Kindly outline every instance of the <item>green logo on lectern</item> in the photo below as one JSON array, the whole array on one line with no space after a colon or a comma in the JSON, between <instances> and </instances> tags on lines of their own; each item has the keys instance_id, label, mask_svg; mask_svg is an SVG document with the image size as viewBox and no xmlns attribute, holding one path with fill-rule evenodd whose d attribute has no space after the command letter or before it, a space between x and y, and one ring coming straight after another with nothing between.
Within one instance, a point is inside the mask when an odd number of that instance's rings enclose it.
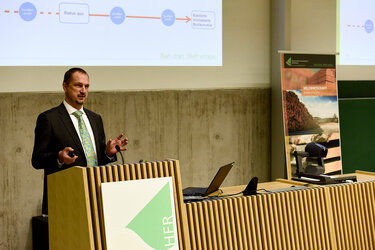
<instances>
[{"instance_id":1,"label":"green logo on lectern","mask_svg":"<svg viewBox=\"0 0 375 250\"><path fill-rule=\"evenodd\" d=\"M170 191L170 187L168 182L152 199L131 221L126 227L130 229L136 233L147 244L151 247L155 249L168 249L174 246L177 242L176 237L176 228L174 228L175 223L175 217L172 213Z\"/></svg>"}]
</instances>

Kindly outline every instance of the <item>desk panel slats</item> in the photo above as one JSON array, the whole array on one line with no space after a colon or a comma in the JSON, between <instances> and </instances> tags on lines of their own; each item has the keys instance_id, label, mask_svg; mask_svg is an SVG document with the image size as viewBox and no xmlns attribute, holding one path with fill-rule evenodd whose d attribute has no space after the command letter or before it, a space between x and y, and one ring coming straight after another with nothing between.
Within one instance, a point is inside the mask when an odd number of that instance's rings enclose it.
<instances>
[{"instance_id":1,"label":"desk panel slats","mask_svg":"<svg viewBox=\"0 0 375 250\"><path fill-rule=\"evenodd\" d=\"M355 236L354 236L357 240L357 247L360 249L364 249L363 242L363 234L361 226L361 220L359 214L360 205L358 199L357 194L358 196L358 185L354 184L356 185L347 185L350 186L350 197L353 197L349 200L351 200L354 214L354 224L353 231L355 232Z\"/></svg>"},{"instance_id":2,"label":"desk panel slats","mask_svg":"<svg viewBox=\"0 0 375 250\"><path fill-rule=\"evenodd\" d=\"M201 239L202 244L201 242L202 248L200 248L205 250L208 249L208 231L206 222L205 218L208 217L203 208L203 204L205 203L199 203L197 207L198 211L199 218L198 218L200 230L201 234L200 233Z\"/></svg>"},{"instance_id":3,"label":"desk panel slats","mask_svg":"<svg viewBox=\"0 0 375 250\"><path fill-rule=\"evenodd\" d=\"M368 206L366 198L365 187L366 186L362 185L360 187L361 191L359 195L359 199L362 201L361 212L360 210L361 216L359 217L364 218L368 218L368 211L367 213ZM368 230L368 222L367 224L365 220L362 222L362 226L364 233L365 239L364 237L365 244L365 248L368 249L369 249L371 245L371 241L372 233L371 234Z\"/></svg>"},{"instance_id":4,"label":"desk panel slats","mask_svg":"<svg viewBox=\"0 0 375 250\"><path fill-rule=\"evenodd\" d=\"M106 178L106 182L113 182L113 179L112 170L111 166L105 166L104 169L105 167Z\"/></svg>"},{"instance_id":5,"label":"desk panel slats","mask_svg":"<svg viewBox=\"0 0 375 250\"><path fill-rule=\"evenodd\" d=\"M287 206L288 208L289 204L286 204L286 193L278 193L280 194L281 206L280 206L283 223L284 227L281 228L281 231L286 242L286 249L291 249L291 242L289 233L289 229L290 223L288 217ZM298 211L298 208L295 210Z\"/></svg>"},{"instance_id":6,"label":"desk panel slats","mask_svg":"<svg viewBox=\"0 0 375 250\"><path fill-rule=\"evenodd\" d=\"M212 242L212 246L211 244L212 249L218 249L217 240L218 242L218 240L216 236L216 232L215 221L213 203L211 202L209 203L205 203L206 207L207 205L208 222L208 226L210 230L210 238Z\"/></svg>"},{"instance_id":7,"label":"desk panel slats","mask_svg":"<svg viewBox=\"0 0 375 250\"><path fill-rule=\"evenodd\" d=\"M364 198L365 196L364 186L362 185L359 186L360 191L358 195L359 195L359 199L361 202L360 217L362 218L366 218L367 216L366 212L366 208L368 208L366 199ZM371 244L369 240L370 238L367 226L369 224L363 223L361 223L362 228L364 235L364 245L365 249L369 249Z\"/></svg>"},{"instance_id":8,"label":"desk panel slats","mask_svg":"<svg viewBox=\"0 0 375 250\"><path fill-rule=\"evenodd\" d=\"M356 212L352 209L354 209L352 201L354 200L352 198L351 200L352 191L351 193L352 188L350 185L346 185L345 188L346 193L346 197L347 197L344 202L348 204L348 211L350 211L349 218L350 216L350 224L348 224L350 233L349 239L353 244L353 249L354 247L358 249L359 245L358 239L357 236L357 231L355 228L357 223L358 223L355 218L356 218L355 214L353 213Z\"/></svg>"},{"instance_id":9,"label":"desk panel slats","mask_svg":"<svg viewBox=\"0 0 375 250\"><path fill-rule=\"evenodd\" d=\"M239 248L240 250L244 249L248 249L246 242L245 227L244 214L242 202L242 199L234 199L233 202L233 207L235 214L237 229L238 234Z\"/></svg>"},{"instance_id":10,"label":"desk panel slats","mask_svg":"<svg viewBox=\"0 0 375 250\"><path fill-rule=\"evenodd\" d=\"M146 164L137 164L140 170L140 178L138 179L148 179L146 167Z\"/></svg>"},{"instance_id":11,"label":"desk panel slats","mask_svg":"<svg viewBox=\"0 0 375 250\"><path fill-rule=\"evenodd\" d=\"M119 181L125 181L125 174L124 167L123 165L119 165L118 167L119 175Z\"/></svg>"},{"instance_id":12,"label":"desk panel slats","mask_svg":"<svg viewBox=\"0 0 375 250\"><path fill-rule=\"evenodd\" d=\"M196 245L195 230L194 226L191 224L194 222L194 218L193 213L192 204L187 204L186 207L187 214L187 218L190 224L188 228L189 230L189 236L191 243L191 249L196 249Z\"/></svg>"},{"instance_id":13,"label":"desk panel slats","mask_svg":"<svg viewBox=\"0 0 375 250\"><path fill-rule=\"evenodd\" d=\"M277 208L277 201L276 194L272 194L273 197L270 202L271 202L270 209L274 211L273 216L273 217L271 220L272 223L273 221L273 230L275 235L273 238L273 244L275 249L280 249L282 248L281 243L282 242L281 238L281 233L279 229L280 227L280 218L279 211Z\"/></svg>"},{"instance_id":14,"label":"desk panel slats","mask_svg":"<svg viewBox=\"0 0 375 250\"><path fill-rule=\"evenodd\" d=\"M90 197L90 202L92 214L93 228L93 233L95 244L95 248L98 249L102 249L102 239L101 239L99 215L96 188L95 175L94 170L95 172L95 168L89 168L88 171L88 181Z\"/></svg>"},{"instance_id":15,"label":"desk panel slats","mask_svg":"<svg viewBox=\"0 0 375 250\"><path fill-rule=\"evenodd\" d=\"M336 235L330 232L334 232L333 221L334 221L333 217L332 208L332 201L331 196L328 189L320 189L322 195L321 198L321 202L323 210L328 212L324 213L320 213L322 214L322 218L324 230L324 236L326 240L326 247L328 250L332 249L336 249L334 243L332 242L336 242Z\"/></svg>"},{"instance_id":16,"label":"desk panel slats","mask_svg":"<svg viewBox=\"0 0 375 250\"><path fill-rule=\"evenodd\" d=\"M352 217L352 209L348 201L348 197L347 192L348 192L348 188L349 187L345 186L341 189L343 190L338 190L338 192L342 193L342 200L339 200L339 206L341 206L345 208L345 210L343 212L344 221L346 225L347 232L346 234L347 238L346 242L347 244L343 247L350 248L354 248L356 243L353 240L353 235L352 226L353 222Z\"/></svg>"},{"instance_id":17,"label":"desk panel slats","mask_svg":"<svg viewBox=\"0 0 375 250\"><path fill-rule=\"evenodd\" d=\"M322 249L318 247L320 238L318 237L317 224L318 226L317 216L314 212L317 206L315 197L314 196L315 189L312 189L311 192L307 192L307 197L308 203L307 208L309 212L310 222L311 223L312 235L313 235L312 240L313 249Z\"/></svg>"},{"instance_id":18,"label":"desk panel slats","mask_svg":"<svg viewBox=\"0 0 375 250\"><path fill-rule=\"evenodd\" d=\"M168 170L168 165L164 164L162 164L164 172L164 176L170 176L169 169Z\"/></svg>"},{"instance_id":19,"label":"desk panel slats","mask_svg":"<svg viewBox=\"0 0 375 250\"><path fill-rule=\"evenodd\" d=\"M368 249L368 246L366 246L367 242L368 241L364 239L367 239L366 233L363 226L362 219L364 216L362 212L363 204L363 199L360 199L362 191L361 189L361 185L357 185L359 184L352 186L354 187L352 191L355 193L351 195L355 197L356 198L352 200L356 203L354 203L356 206L356 210L357 222L358 220L357 226L359 229L357 233L357 236L359 233L359 238L358 238L360 241L362 249Z\"/></svg>"},{"instance_id":20,"label":"desk panel slats","mask_svg":"<svg viewBox=\"0 0 375 250\"><path fill-rule=\"evenodd\" d=\"M241 240L240 249L249 249L248 244L245 227L246 226L245 221L245 214L246 212L244 210L243 200L241 199L238 199L234 200L234 202L235 206L233 207L236 208L237 206L238 212L239 210L237 217L238 215L238 223L237 227L238 229L237 231L239 236Z\"/></svg>"},{"instance_id":21,"label":"desk panel slats","mask_svg":"<svg viewBox=\"0 0 375 250\"><path fill-rule=\"evenodd\" d=\"M338 244L338 248L341 249L343 248L342 243L345 239L345 231L347 234L347 230L345 228L346 226L341 219L343 216L343 211L342 213L343 208L339 206L339 199L340 195L337 190L337 187L333 187L330 191L330 198L332 201L332 210L336 212L331 215L334 217L334 221L338 221L337 225L332 225L335 227L333 231L335 232L335 234ZM324 219L327 219L324 213L323 215ZM341 228L343 230L337 230L337 228ZM332 195L335 198L331 198Z\"/></svg>"},{"instance_id":22,"label":"desk panel slats","mask_svg":"<svg viewBox=\"0 0 375 250\"><path fill-rule=\"evenodd\" d=\"M222 238L226 247L229 249L233 249L231 231L234 226L234 225L230 223L229 212L230 214L228 204L226 199L219 201L219 205L224 209L221 210L222 214L221 213L222 218L221 222L222 229L224 229L225 234L223 235L224 237Z\"/></svg>"},{"instance_id":23,"label":"desk panel slats","mask_svg":"<svg viewBox=\"0 0 375 250\"><path fill-rule=\"evenodd\" d=\"M375 248L375 239L374 235L375 229L375 205L373 199L374 196L375 198L375 183L371 183L371 187L369 188L371 193L370 196L367 196L368 198L369 207L371 207L371 229L370 231L372 235L371 240L372 238L372 247Z\"/></svg>"},{"instance_id":24,"label":"desk panel slats","mask_svg":"<svg viewBox=\"0 0 375 250\"><path fill-rule=\"evenodd\" d=\"M154 178L158 176L159 172L158 171L158 166L157 162L151 162L152 170L152 174Z\"/></svg>"},{"instance_id":25,"label":"desk panel slats","mask_svg":"<svg viewBox=\"0 0 375 250\"><path fill-rule=\"evenodd\" d=\"M152 166L152 163L151 162L147 162L146 164L146 168L148 168L144 171L146 172L147 178L154 178Z\"/></svg>"},{"instance_id":26,"label":"desk panel slats","mask_svg":"<svg viewBox=\"0 0 375 250\"><path fill-rule=\"evenodd\" d=\"M218 206L217 201L214 201L209 203L212 203L213 213L214 220L213 223L212 227L216 229L215 230L216 242L214 242L214 245L217 244L217 249L222 249L223 243L221 227L220 222L219 210ZM212 238L215 239L215 237Z\"/></svg>"},{"instance_id":27,"label":"desk panel slats","mask_svg":"<svg viewBox=\"0 0 375 250\"><path fill-rule=\"evenodd\" d=\"M198 204L196 203L194 203L192 204L194 213L193 214L194 221L195 227L194 229L195 233L196 245L196 249L202 249L202 238L201 233L199 220L199 216L198 209L197 210Z\"/></svg>"},{"instance_id":28,"label":"desk panel slats","mask_svg":"<svg viewBox=\"0 0 375 250\"><path fill-rule=\"evenodd\" d=\"M322 194L319 189L315 189L314 192L314 194L317 206L315 208L314 206L314 211L315 217L317 221L316 226L318 241L318 249L326 249L326 244L324 236L324 222L322 219L323 207L321 203L321 198Z\"/></svg>"},{"instance_id":29,"label":"desk panel slats","mask_svg":"<svg viewBox=\"0 0 375 250\"><path fill-rule=\"evenodd\" d=\"M253 196L251 197L246 197L246 198L248 201L248 203L250 211L254 211L254 213L251 221L252 225L252 228L255 228L256 237L254 238L255 240L254 248L257 249L261 249L262 245L261 228L261 226L259 218L260 215L259 212L257 200L257 197ZM252 213L249 214L252 215Z\"/></svg>"},{"instance_id":30,"label":"desk panel slats","mask_svg":"<svg viewBox=\"0 0 375 250\"><path fill-rule=\"evenodd\" d=\"M330 249L374 249L375 237L375 205L374 201L375 189L375 182L367 182L312 188L304 190L265 194L254 196L226 198L186 204L188 211L188 222L193 249Z\"/></svg>"},{"instance_id":31,"label":"desk panel slats","mask_svg":"<svg viewBox=\"0 0 375 250\"><path fill-rule=\"evenodd\" d=\"M247 211L251 211L249 209L248 201L250 201L250 199L246 199L245 197L241 197L240 199L241 203L239 204L243 204L240 206L243 207L243 219L244 227L243 225L244 234L243 238L245 243L245 249L254 249L255 243L254 245L254 241L256 241L256 237L254 224L252 223L253 219L252 213L248 213Z\"/></svg>"},{"instance_id":32,"label":"desk panel slats","mask_svg":"<svg viewBox=\"0 0 375 250\"><path fill-rule=\"evenodd\" d=\"M280 193L276 193L276 195L275 202L276 200L275 210L276 208L279 216L279 224L277 225L278 231L279 229L280 245L281 245L279 249L287 249L286 244L285 229L286 225L285 218L283 214L282 205L282 198ZM294 204L293 203L292 206L294 210L295 208Z\"/></svg>"},{"instance_id":33,"label":"desk panel slats","mask_svg":"<svg viewBox=\"0 0 375 250\"><path fill-rule=\"evenodd\" d=\"M369 183L372 185L369 185L365 186L366 201L367 205L366 221L368 221L367 226L369 234L369 238L370 246L375 249L375 234L374 236L375 229L375 206L374 202L373 197L375 197L375 183Z\"/></svg>"},{"instance_id":34,"label":"desk panel slats","mask_svg":"<svg viewBox=\"0 0 375 250\"><path fill-rule=\"evenodd\" d=\"M290 243L290 248L295 249L299 249L299 242L302 238L297 234L302 230L298 229L299 225L297 218L298 217L300 212L299 207L297 207L294 201L295 201L295 197L297 196L297 193L290 193L286 192L288 193L282 193L283 198L281 199L286 199L286 204L289 204L283 209L286 209L287 216L285 221L287 228L285 229L288 234L289 239ZM285 232L280 232L284 235L282 236L285 237Z\"/></svg>"},{"instance_id":35,"label":"desk panel slats","mask_svg":"<svg viewBox=\"0 0 375 250\"><path fill-rule=\"evenodd\" d=\"M207 202L203 202L205 203L202 203L202 214L205 215L203 218L205 226L206 231L205 232L205 236L207 240L206 241L206 248L210 250L214 249L213 248L212 244L213 244L211 229L210 224L211 226L210 216L209 209L208 211L208 206Z\"/></svg>"},{"instance_id":36,"label":"desk panel slats","mask_svg":"<svg viewBox=\"0 0 375 250\"><path fill-rule=\"evenodd\" d=\"M272 194L270 195L264 196L263 202L264 212L266 217L265 222L266 227L270 230L266 230L267 244L269 249L274 249L274 245L275 241L274 239L275 235L274 222L274 209L270 206L272 206L272 201L271 203L272 198Z\"/></svg>"},{"instance_id":37,"label":"desk panel slats","mask_svg":"<svg viewBox=\"0 0 375 250\"><path fill-rule=\"evenodd\" d=\"M266 215L264 214L263 203L263 196L258 197L260 198L257 197L256 202L258 209L257 208L259 217L258 218L259 220L260 236L261 247L264 249L268 249L268 244L266 234L267 229L265 225Z\"/></svg>"}]
</instances>

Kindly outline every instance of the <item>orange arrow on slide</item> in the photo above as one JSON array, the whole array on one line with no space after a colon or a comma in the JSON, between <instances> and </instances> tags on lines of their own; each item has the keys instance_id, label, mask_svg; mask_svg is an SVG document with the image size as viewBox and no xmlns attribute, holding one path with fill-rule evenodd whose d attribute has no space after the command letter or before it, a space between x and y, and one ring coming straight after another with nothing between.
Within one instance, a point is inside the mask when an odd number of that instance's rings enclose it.
<instances>
[{"instance_id":1,"label":"orange arrow on slide","mask_svg":"<svg viewBox=\"0 0 375 250\"><path fill-rule=\"evenodd\" d=\"M126 18L137 18L152 19L162 19L159 17L154 17L140 16L126 16Z\"/></svg>"},{"instance_id":2,"label":"orange arrow on slide","mask_svg":"<svg viewBox=\"0 0 375 250\"><path fill-rule=\"evenodd\" d=\"M89 16L93 16L102 17L108 17L111 15L103 14L89 14Z\"/></svg>"},{"instance_id":3,"label":"orange arrow on slide","mask_svg":"<svg viewBox=\"0 0 375 250\"><path fill-rule=\"evenodd\" d=\"M161 19L161 17L155 17L139 16L126 16L126 18L137 18L152 19ZM190 21L191 19L191 17L190 19L187 15L186 18L176 18L176 20L186 20L186 23Z\"/></svg>"},{"instance_id":4,"label":"orange arrow on slide","mask_svg":"<svg viewBox=\"0 0 375 250\"><path fill-rule=\"evenodd\" d=\"M186 20L186 24L187 23L191 20L191 17L190 19L187 15L186 18L176 18L176 20Z\"/></svg>"}]
</instances>

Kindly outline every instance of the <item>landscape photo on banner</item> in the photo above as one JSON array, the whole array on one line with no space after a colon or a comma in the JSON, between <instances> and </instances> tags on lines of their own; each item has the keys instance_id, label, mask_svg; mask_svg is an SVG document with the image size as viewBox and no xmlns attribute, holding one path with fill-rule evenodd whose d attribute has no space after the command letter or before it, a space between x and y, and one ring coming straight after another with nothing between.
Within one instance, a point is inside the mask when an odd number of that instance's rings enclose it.
<instances>
[{"instance_id":1,"label":"landscape photo on banner","mask_svg":"<svg viewBox=\"0 0 375 250\"><path fill-rule=\"evenodd\" d=\"M312 142L320 144L327 148L328 152L327 156L323 158L323 166L317 172L318 167L316 163L307 162L305 158L300 167L299 171L304 173L315 174L329 174L327 175L340 174L342 171L340 141L339 121L335 55L325 54L311 54L281 53L281 73L283 112L283 118L285 141L286 160L288 177L290 179L296 175L296 160L294 156L295 151L304 151L307 144Z\"/></svg>"}]
</instances>

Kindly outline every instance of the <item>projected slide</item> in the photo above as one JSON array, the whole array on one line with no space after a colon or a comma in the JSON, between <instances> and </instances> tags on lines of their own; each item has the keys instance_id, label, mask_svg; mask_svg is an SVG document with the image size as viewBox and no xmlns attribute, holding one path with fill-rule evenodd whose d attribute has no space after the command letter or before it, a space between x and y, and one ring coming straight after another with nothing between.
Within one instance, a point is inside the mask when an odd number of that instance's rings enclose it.
<instances>
[{"instance_id":1,"label":"projected slide","mask_svg":"<svg viewBox=\"0 0 375 250\"><path fill-rule=\"evenodd\" d=\"M339 64L344 65L375 65L375 32L374 28L375 18L375 1L371 0L341 0L337 6L339 7L339 22L338 41L340 57L339 58Z\"/></svg>"},{"instance_id":2,"label":"projected slide","mask_svg":"<svg viewBox=\"0 0 375 250\"><path fill-rule=\"evenodd\" d=\"M114 0L105 1L101 0L60 2L55 0L43 1L25 2L10 0L1 0L0 5L0 66L27 66L31 65L50 66L69 66L73 65L100 66L222 66L222 0L156 0L134 0L130 1Z\"/></svg>"}]
</instances>

